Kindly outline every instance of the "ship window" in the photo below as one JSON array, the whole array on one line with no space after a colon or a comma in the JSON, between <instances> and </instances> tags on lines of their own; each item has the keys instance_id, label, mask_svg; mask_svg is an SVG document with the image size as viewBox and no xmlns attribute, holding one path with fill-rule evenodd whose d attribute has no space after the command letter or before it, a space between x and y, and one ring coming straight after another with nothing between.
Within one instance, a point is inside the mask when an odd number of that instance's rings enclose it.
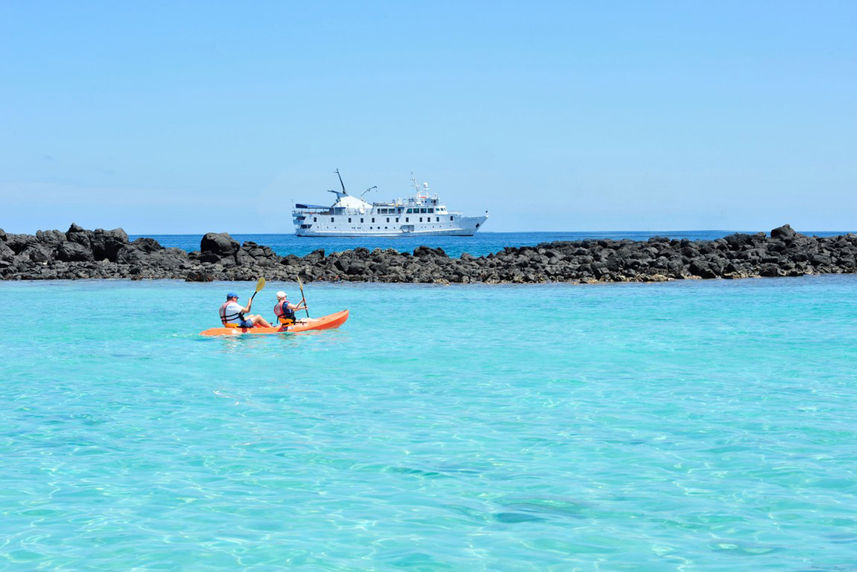
<instances>
[{"instance_id":1,"label":"ship window","mask_svg":"<svg viewBox=\"0 0 857 572\"><path fill-rule=\"evenodd\" d=\"M412 213L412 209L410 208L408 208L406 212L408 213Z\"/></svg>"},{"instance_id":2,"label":"ship window","mask_svg":"<svg viewBox=\"0 0 857 572\"><path fill-rule=\"evenodd\" d=\"M396 218L396 223L400 222L399 221L399 217Z\"/></svg>"},{"instance_id":3,"label":"ship window","mask_svg":"<svg viewBox=\"0 0 857 572\"><path fill-rule=\"evenodd\" d=\"M409 217L406 217L405 220L406 223L409 222Z\"/></svg>"},{"instance_id":4,"label":"ship window","mask_svg":"<svg viewBox=\"0 0 857 572\"><path fill-rule=\"evenodd\" d=\"M334 217L331 217L331 222L334 222Z\"/></svg>"},{"instance_id":5,"label":"ship window","mask_svg":"<svg viewBox=\"0 0 857 572\"><path fill-rule=\"evenodd\" d=\"M439 222L439 217L436 217L436 222Z\"/></svg>"},{"instance_id":6,"label":"ship window","mask_svg":"<svg viewBox=\"0 0 857 572\"><path fill-rule=\"evenodd\" d=\"M423 217L419 217L419 222L423 222Z\"/></svg>"},{"instance_id":7,"label":"ship window","mask_svg":"<svg viewBox=\"0 0 857 572\"><path fill-rule=\"evenodd\" d=\"M373 218L375 217L371 218L371 222L375 223L373 222L375 222L375 218Z\"/></svg>"},{"instance_id":8,"label":"ship window","mask_svg":"<svg viewBox=\"0 0 857 572\"><path fill-rule=\"evenodd\" d=\"M352 222L352 218L350 216L348 219L349 224L350 223Z\"/></svg>"},{"instance_id":9,"label":"ship window","mask_svg":"<svg viewBox=\"0 0 857 572\"><path fill-rule=\"evenodd\" d=\"M361 217L360 222L361 223L365 222L364 221L364 218Z\"/></svg>"},{"instance_id":10,"label":"ship window","mask_svg":"<svg viewBox=\"0 0 857 572\"><path fill-rule=\"evenodd\" d=\"M453 221L453 216L450 216L450 221Z\"/></svg>"},{"instance_id":11,"label":"ship window","mask_svg":"<svg viewBox=\"0 0 857 572\"><path fill-rule=\"evenodd\" d=\"M435 209L433 208L429 208L428 211L430 213L434 213Z\"/></svg>"}]
</instances>

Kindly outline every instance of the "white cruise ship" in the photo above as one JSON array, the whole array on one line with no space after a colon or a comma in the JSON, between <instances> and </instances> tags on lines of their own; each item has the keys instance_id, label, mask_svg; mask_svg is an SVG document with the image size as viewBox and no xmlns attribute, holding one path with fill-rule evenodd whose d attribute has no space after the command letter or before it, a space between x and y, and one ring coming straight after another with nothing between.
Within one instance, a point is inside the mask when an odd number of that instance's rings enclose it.
<instances>
[{"instance_id":1,"label":"white cruise ship","mask_svg":"<svg viewBox=\"0 0 857 572\"><path fill-rule=\"evenodd\" d=\"M412 197L386 202L365 202L362 197L377 186L369 188L358 197L348 194L338 170L336 170L342 190L329 190L336 195L336 200L331 207L296 203L293 215L296 236L322 237L433 235L471 236L480 228L487 218L487 210L483 216L472 217L464 216L461 212L449 211L436 195L430 195L427 182L421 187L412 179L416 192Z\"/></svg>"}]
</instances>

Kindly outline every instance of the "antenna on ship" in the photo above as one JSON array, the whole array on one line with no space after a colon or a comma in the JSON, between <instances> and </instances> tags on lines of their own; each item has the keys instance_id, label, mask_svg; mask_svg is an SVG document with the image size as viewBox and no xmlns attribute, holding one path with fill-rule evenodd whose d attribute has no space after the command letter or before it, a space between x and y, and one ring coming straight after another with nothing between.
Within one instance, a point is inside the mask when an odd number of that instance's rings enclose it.
<instances>
[{"instance_id":1,"label":"antenna on ship","mask_svg":"<svg viewBox=\"0 0 857 572\"><path fill-rule=\"evenodd\" d=\"M367 193L378 188L377 186L372 186L361 193L360 198L362 199L363 196Z\"/></svg>"}]
</instances>

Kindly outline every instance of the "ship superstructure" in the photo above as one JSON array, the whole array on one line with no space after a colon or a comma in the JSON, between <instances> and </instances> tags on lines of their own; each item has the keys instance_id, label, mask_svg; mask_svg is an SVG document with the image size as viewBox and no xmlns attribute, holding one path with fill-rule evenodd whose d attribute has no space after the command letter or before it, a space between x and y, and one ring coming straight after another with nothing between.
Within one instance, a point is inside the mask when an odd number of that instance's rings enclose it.
<instances>
[{"instance_id":1,"label":"ship superstructure","mask_svg":"<svg viewBox=\"0 0 857 572\"><path fill-rule=\"evenodd\" d=\"M319 237L429 235L471 236L480 228L487 218L487 210L483 216L469 217L460 212L448 210L445 204L441 203L437 195L431 195L427 182L421 186L412 178L415 194L409 197L388 202L366 202L362 196L378 187L370 187L358 197L348 194L338 169L336 169L342 191L328 190L336 195L336 201L330 207L296 203L293 214L296 235Z\"/></svg>"}]
</instances>

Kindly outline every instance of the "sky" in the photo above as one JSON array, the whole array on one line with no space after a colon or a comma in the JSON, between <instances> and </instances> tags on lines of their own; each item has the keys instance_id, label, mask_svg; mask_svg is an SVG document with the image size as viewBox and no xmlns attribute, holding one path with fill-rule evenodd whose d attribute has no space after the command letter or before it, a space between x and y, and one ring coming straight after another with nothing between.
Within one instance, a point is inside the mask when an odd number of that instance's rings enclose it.
<instances>
[{"instance_id":1,"label":"sky","mask_svg":"<svg viewBox=\"0 0 857 572\"><path fill-rule=\"evenodd\" d=\"M428 184L451 209L475 215L490 211L483 231L716 230L766 231L787 222L800 231L857 231L857 2L805 1L546 2L468 1L314 2L57 2L0 0L0 227L11 233L68 227L73 221L87 228L123 228L131 234L202 233L291 233L293 202L329 204L337 167L354 195L377 185L365 198L380 201L409 195L411 175Z\"/></svg>"}]
</instances>

